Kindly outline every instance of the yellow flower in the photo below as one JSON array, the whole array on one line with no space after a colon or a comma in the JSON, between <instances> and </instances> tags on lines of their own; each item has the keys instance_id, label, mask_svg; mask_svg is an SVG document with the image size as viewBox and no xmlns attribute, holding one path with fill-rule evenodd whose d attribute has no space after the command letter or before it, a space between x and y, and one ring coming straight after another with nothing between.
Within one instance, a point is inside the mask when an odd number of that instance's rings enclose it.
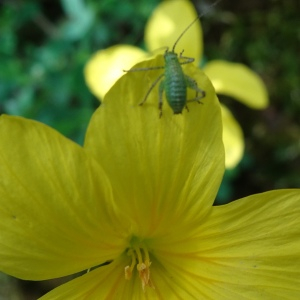
<instances>
[{"instance_id":1,"label":"yellow flower","mask_svg":"<svg viewBox=\"0 0 300 300\"><path fill-rule=\"evenodd\" d=\"M230 96L255 109L264 109L268 104L268 98L266 89L264 84L260 77L247 67L241 64L228 62L219 60L215 60L206 64L204 71L208 76L212 82L217 93ZM86 66L85 71L86 82L90 89L98 98L102 99L106 93L118 78L123 74L122 69L129 69L132 65L149 57L146 52L136 47L127 45L117 45L103 50L101 50L94 54ZM191 2L187 0L173 0L171 1L164 1L160 3L153 13L147 24L145 31L145 42L149 51L153 54L161 47L169 47L171 50L180 33L198 16ZM244 140L242 130L240 126L231 113L226 107L222 106L223 126L224 126L223 137L226 156L226 168L230 169L235 167L243 157L244 147ZM201 60L203 48L202 31L200 21L190 27L177 44L176 49L178 53L184 50L184 56L194 57L197 66ZM144 84L145 90L149 89L149 85Z\"/></svg>"},{"instance_id":2,"label":"yellow flower","mask_svg":"<svg viewBox=\"0 0 300 300\"><path fill-rule=\"evenodd\" d=\"M91 119L86 135L84 147L79 146L45 125L18 117L1 116L0 121L0 271L27 280L43 280L67 275L92 268L89 272L55 289L40 299L46 300L151 299L297 299L300 292L300 190L280 190L251 196L223 206L212 206L225 169L220 107L212 85L202 72L191 64L184 66L185 72L196 80L207 93L204 104L190 103L189 109L176 116L164 102L163 116L159 118L156 93L151 93L143 107L138 105L143 97L145 80L151 82L159 75L159 70L142 74L138 72L126 74L112 87ZM142 63L137 67L150 67L163 63L161 57Z\"/></svg>"}]
</instances>

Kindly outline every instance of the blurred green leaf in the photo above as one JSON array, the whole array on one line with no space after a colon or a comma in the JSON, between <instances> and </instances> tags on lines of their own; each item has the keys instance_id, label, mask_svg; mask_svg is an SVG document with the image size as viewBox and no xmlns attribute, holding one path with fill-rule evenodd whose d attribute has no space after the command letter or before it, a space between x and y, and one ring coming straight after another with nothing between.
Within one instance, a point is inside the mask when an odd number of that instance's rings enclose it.
<instances>
[{"instance_id":1,"label":"blurred green leaf","mask_svg":"<svg viewBox=\"0 0 300 300\"><path fill-rule=\"evenodd\" d=\"M95 16L92 10L87 6L83 0L61 0L62 7L68 18L65 22L61 28L61 33L63 38L74 41L78 40L84 36L91 27L93 23Z\"/></svg>"}]
</instances>

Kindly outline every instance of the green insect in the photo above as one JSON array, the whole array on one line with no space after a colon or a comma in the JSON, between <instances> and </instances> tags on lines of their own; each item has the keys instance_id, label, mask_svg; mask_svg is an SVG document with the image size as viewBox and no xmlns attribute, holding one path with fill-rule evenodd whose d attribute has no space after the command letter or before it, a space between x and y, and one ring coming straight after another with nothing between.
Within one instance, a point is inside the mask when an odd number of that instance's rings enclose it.
<instances>
[{"instance_id":1,"label":"green insect","mask_svg":"<svg viewBox=\"0 0 300 300\"><path fill-rule=\"evenodd\" d=\"M194 62L194 58L186 57L182 56L183 50L179 55L175 52L175 48L180 39L186 32L203 14L201 14L187 26L177 39L174 44L171 51L166 49L164 56L165 65L156 67L146 68L139 68L128 70L123 70L126 72L145 71L150 70L165 69L165 72L158 77L153 83L149 89L141 103L138 105L143 105L146 101L149 95L158 82L160 82L159 89L159 102L158 107L160 111L160 117L162 116L163 96L163 92L165 92L166 98L169 105L175 114L180 114L185 107L188 111L187 102L196 102L201 103L200 100L206 96L205 91L198 87L197 82L192 78L188 76L184 73L181 65ZM196 92L195 98L187 99L187 88L190 88Z\"/></svg>"}]
</instances>

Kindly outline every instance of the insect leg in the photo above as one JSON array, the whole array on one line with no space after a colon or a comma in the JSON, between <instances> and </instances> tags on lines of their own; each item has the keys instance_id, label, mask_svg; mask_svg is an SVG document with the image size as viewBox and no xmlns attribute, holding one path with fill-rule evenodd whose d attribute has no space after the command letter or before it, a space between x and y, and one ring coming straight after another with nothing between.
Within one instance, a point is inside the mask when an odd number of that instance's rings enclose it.
<instances>
[{"instance_id":1,"label":"insect leg","mask_svg":"<svg viewBox=\"0 0 300 300\"><path fill-rule=\"evenodd\" d=\"M161 82L159 86L159 102L158 107L160 111L159 117L161 118L162 114L163 97L163 92L165 88L164 80L162 81Z\"/></svg>"},{"instance_id":2,"label":"insect leg","mask_svg":"<svg viewBox=\"0 0 300 300\"><path fill-rule=\"evenodd\" d=\"M139 105L143 105L146 101L149 95L158 82L159 82L164 75L165 74L161 74L152 84L148 91L147 92L143 100Z\"/></svg>"},{"instance_id":3,"label":"insect leg","mask_svg":"<svg viewBox=\"0 0 300 300\"><path fill-rule=\"evenodd\" d=\"M185 61L180 62L181 66L183 64L186 64L194 62L195 59L194 58L182 56L184 50L180 53L179 58L179 59L183 59Z\"/></svg>"},{"instance_id":4,"label":"insect leg","mask_svg":"<svg viewBox=\"0 0 300 300\"><path fill-rule=\"evenodd\" d=\"M205 97L205 91L204 91L198 87L197 82L192 78L186 75L185 74L185 79L188 87L196 91L196 97L192 99L187 100L187 102L191 102L196 101L199 103L202 103L199 100ZM200 96L198 96L199 94L200 92Z\"/></svg>"},{"instance_id":5,"label":"insect leg","mask_svg":"<svg viewBox=\"0 0 300 300\"><path fill-rule=\"evenodd\" d=\"M155 70L159 69L163 69L166 67L162 66L159 66L157 67L141 68L135 68L128 70L123 70L123 72L131 72L142 71Z\"/></svg>"}]
</instances>

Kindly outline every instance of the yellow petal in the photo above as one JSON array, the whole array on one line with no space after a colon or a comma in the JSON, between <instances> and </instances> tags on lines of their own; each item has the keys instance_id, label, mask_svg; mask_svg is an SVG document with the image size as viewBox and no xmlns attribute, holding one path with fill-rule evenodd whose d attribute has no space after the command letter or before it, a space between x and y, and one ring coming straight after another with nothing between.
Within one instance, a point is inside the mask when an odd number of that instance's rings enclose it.
<instances>
[{"instance_id":1,"label":"yellow petal","mask_svg":"<svg viewBox=\"0 0 300 300\"><path fill-rule=\"evenodd\" d=\"M57 132L43 124L18 117L11 117L2 115L0 119L0 178L0 270L11 275L24 279L39 280L63 276L77 272L113 258L125 248L121 229L118 233L113 226L117 226L115 213L112 204L112 193L110 184L106 176L96 161L89 158L82 148L64 137Z\"/></svg>"},{"instance_id":2,"label":"yellow petal","mask_svg":"<svg viewBox=\"0 0 300 300\"><path fill-rule=\"evenodd\" d=\"M102 99L107 92L116 81L118 79L124 74L123 70L132 68L131 67L135 64L145 59L147 55L147 53L140 49L136 47L128 45L118 45L105 49L106 50L101 50L95 53L88 62L85 67L84 73L86 82L89 88L94 95L100 99Z\"/></svg>"},{"instance_id":3,"label":"yellow petal","mask_svg":"<svg viewBox=\"0 0 300 300\"><path fill-rule=\"evenodd\" d=\"M214 60L206 64L204 70L203 70L210 79L218 94L222 94L230 96L243 103L251 108L256 109L263 109L267 107L269 102L266 87L264 83L260 77L254 72L246 66L242 64L228 62L220 60Z\"/></svg>"},{"instance_id":4,"label":"yellow petal","mask_svg":"<svg viewBox=\"0 0 300 300\"><path fill-rule=\"evenodd\" d=\"M240 126L231 113L225 106L221 105L222 116L223 126L223 139L225 150L225 165L227 169L231 169L235 167L239 163L243 156L244 148L244 139L241 127Z\"/></svg>"},{"instance_id":5,"label":"yellow petal","mask_svg":"<svg viewBox=\"0 0 300 300\"><path fill-rule=\"evenodd\" d=\"M300 276L300 190L279 190L250 196L222 206L214 207L212 213L198 228L199 235L189 238L189 233L184 237L179 238L176 244L164 244L160 243L161 249L156 251L156 257L163 262L165 268L176 278L182 277L181 285L183 290L189 291L197 299L256 299L261 300L270 299L297 299L300 294L299 280Z\"/></svg>"},{"instance_id":6,"label":"yellow petal","mask_svg":"<svg viewBox=\"0 0 300 300\"><path fill-rule=\"evenodd\" d=\"M154 11L146 26L145 33L145 41L148 49L152 52L162 47L169 47L170 52L180 35L197 17L197 13L192 3L186 0L174 0L172 1L164 1L160 3ZM195 58L195 63L197 66L201 58L203 49L202 30L199 19L184 34L176 46L175 52L179 53L184 50L183 56Z\"/></svg>"},{"instance_id":7,"label":"yellow petal","mask_svg":"<svg viewBox=\"0 0 300 300\"><path fill-rule=\"evenodd\" d=\"M123 299L142 300L151 299L159 299L156 295L155 290L147 287L147 288L144 292L142 288L141 282L136 272L133 273L133 277L129 280L125 280L124 268L129 262L129 257L126 258L126 255L123 255L109 265L100 267L55 289L41 298L39 300L64 300L68 299L77 300L88 299L88 300L111 299L116 299L114 300Z\"/></svg>"},{"instance_id":8,"label":"yellow petal","mask_svg":"<svg viewBox=\"0 0 300 300\"><path fill-rule=\"evenodd\" d=\"M173 225L176 229L199 219L209 211L216 195L224 170L224 152L221 137L222 131L220 107L212 86L203 73L197 68L191 64L184 66L184 71L198 82L199 86L206 91L206 97L202 100L203 104L195 102L188 104L189 112L185 110L180 114L174 115L164 99L162 118L159 117L158 102L158 87L153 89L144 105L139 105L152 84L162 71L158 70L152 70L137 72L131 72L121 78L107 94L103 103L95 113L91 121L86 135L85 148L99 160L114 184L113 188L118 199L120 209L132 219L133 229L137 236L152 236L174 230ZM154 60L142 63L135 67L151 67L161 65L163 58L159 57ZM195 92L189 91L188 99L195 97Z\"/></svg>"}]
</instances>

